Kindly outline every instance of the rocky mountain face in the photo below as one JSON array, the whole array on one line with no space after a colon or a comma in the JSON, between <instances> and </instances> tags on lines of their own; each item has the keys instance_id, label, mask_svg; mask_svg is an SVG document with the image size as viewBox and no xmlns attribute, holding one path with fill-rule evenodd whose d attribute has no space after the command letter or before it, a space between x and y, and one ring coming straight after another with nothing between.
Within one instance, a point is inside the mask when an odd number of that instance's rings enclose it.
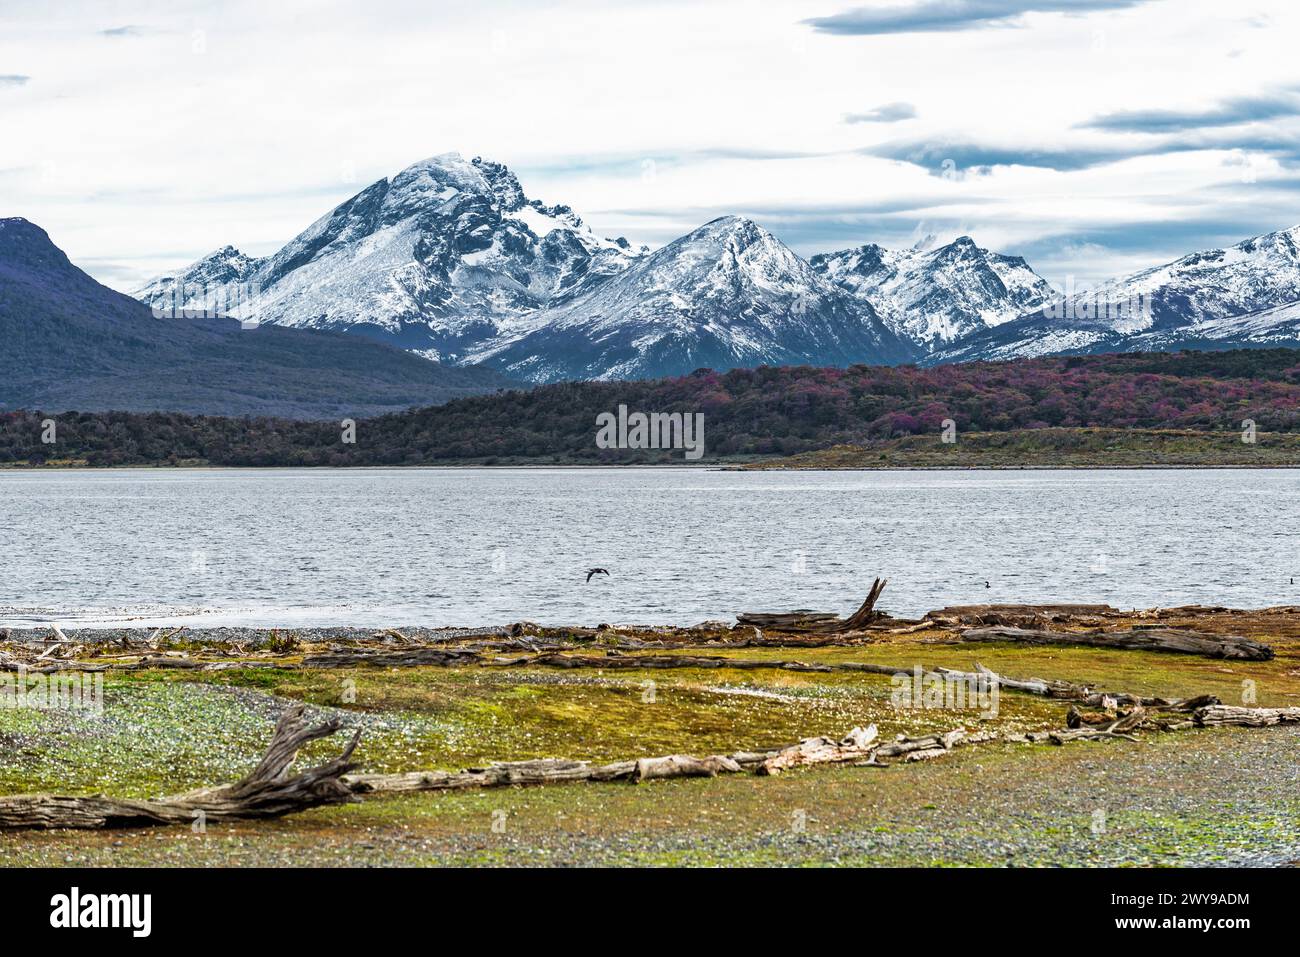
<instances>
[{"instance_id":1,"label":"rocky mountain face","mask_svg":"<svg viewBox=\"0 0 1300 957\"><path fill-rule=\"evenodd\" d=\"M888 364L908 359L912 348L882 323L868 303L857 300L817 274L811 266L762 227L743 217L723 217L711 222L630 265L625 271L589 292L544 310L527 333L489 343L475 355L514 377L531 380L647 378L681 373L703 367L720 370L767 365L845 365L865 361Z\"/></svg>"},{"instance_id":2,"label":"rocky mountain face","mask_svg":"<svg viewBox=\"0 0 1300 957\"><path fill-rule=\"evenodd\" d=\"M512 385L509 380L486 368L450 368L383 345L332 333L263 326L250 330L226 318L160 317L136 300L106 288L76 267L39 227L20 217L0 220L0 410L25 408L44 411L163 411L234 415L267 415L320 419L378 414L488 392ZM216 258L208 256L206 267L224 275ZM230 270L242 268L231 250Z\"/></svg>"},{"instance_id":3,"label":"rocky mountain face","mask_svg":"<svg viewBox=\"0 0 1300 957\"><path fill-rule=\"evenodd\" d=\"M844 251L814 256L810 261L815 271L870 305L891 330L914 345L923 354L974 333L1011 321L1053 298L1050 286L1019 257L1004 256L978 247L971 238L966 236L934 249L932 238L906 250L893 251L871 244Z\"/></svg>"},{"instance_id":4,"label":"rocky mountain face","mask_svg":"<svg viewBox=\"0 0 1300 957\"><path fill-rule=\"evenodd\" d=\"M256 261L228 247L199 261L178 275L156 279L135 294L150 306L172 300L177 283L199 296L212 281L248 284L247 300L232 314L276 325L358 333L434 359L463 363L466 352L494 337L515 331L542 307L568 299L622 271L639 254L625 241L598 238L571 209L527 199L514 175L502 165L477 158L467 161L454 152L423 161L370 186L323 217L273 255Z\"/></svg>"}]
</instances>

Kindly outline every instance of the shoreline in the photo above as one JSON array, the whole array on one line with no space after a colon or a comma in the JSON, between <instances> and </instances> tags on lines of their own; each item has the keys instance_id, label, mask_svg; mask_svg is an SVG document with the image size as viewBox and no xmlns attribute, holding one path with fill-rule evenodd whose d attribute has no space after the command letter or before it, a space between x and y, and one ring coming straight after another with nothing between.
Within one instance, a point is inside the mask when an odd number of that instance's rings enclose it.
<instances>
[{"instance_id":1,"label":"shoreline","mask_svg":"<svg viewBox=\"0 0 1300 957\"><path fill-rule=\"evenodd\" d=\"M301 625L211 625L195 624L147 625L111 623L0 625L0 641L39 643L84 641L99 644L178 641L205 646L232 642L256 647L291 637L307 643L346 642L371 643L446 643L516 636L533 632L572 633L582 642L599 641L600 635L680 636L695 633L717 640L730 633L742 635L753 626L734 620L716 619L689 624L630 622L591 624L560 623L540 624L527 618L507 623L460 625L377 624ZM1252 621L1260 618L1300 616L1300 604L1278 604L1252 608L1194 604L1140 608L1070 602L1019 603L1003 602L934 608L914 618L886 618L908 627L926 621L944 622L950 612L1021 615L1048 614L1093 626L1108 620L1157 623L1168 619L1237 618Z\"/></svg>"},{"instance_id":2,"label":"shoreline","mask_svg":"<svg viewBox=\"0 0 1300 957\"><path fill-rule=\"evenodd\" d=\"M1300 843L1294 786L1300 605L1250 611L1193 605L1128 612L1107 605L954 605L929 612L924 621L893 617L886 612L829 622L813 613L750 615L695 627L547 627L527 622L460 629L34 629L0 645L0 670L25 671L38 704L0 711L0 738L15 745L15 759L0 766L0 801L45 793L68 800L155 801L238 780L267 753L268 736L287 713L302 713L343 733L310 746L303 767L335 755L350 737L357 745L345 783L357 799L343 807L302 807L285 818L219 822L221 840L166 840L167 829L24 830L13 863L1204 865L1295 861ZM895 700L920 679L967 681L972 661L998 677L996 698ZM78 688L89 707L45 710L33 720L43 689ZM1202 718L1285 714L1285 727L1223 726ZM644 780L639 768L694 768L709 772L690 781ZM559 770L549 778L499 782L491 769ZM489 811L510 823L500 835L489 830ZM1109 735L1110 723L1124 719L1144 725ZM777 761L783 771L761 775L753 762ZM1254 640L1268 644L1268 657L1249 653Z\"/></svg>"},{"instance_id":3,"label":"shoreline","mask_svg":"<svg viewBox=\"0 0 1300 957\"><path fill-rule=\"evenodd\" d=\"M665 470L739 472L880 472L1005 471L1198 471L1221 470L1300 470L1300 462L1255 464L1246 463L1047 464L928 465L782 465L784 457L770 461L745 462L588 464L561 463L479 464L358 465L333 466L321 465L254 466L129 464L117 466L100 466L49 464L39 466L0 464L0 474L74 473L79 472L264 472L287 471L336 472L432 471L478 471L574 470L599 471Z\"/></svg>"}]
</instances>

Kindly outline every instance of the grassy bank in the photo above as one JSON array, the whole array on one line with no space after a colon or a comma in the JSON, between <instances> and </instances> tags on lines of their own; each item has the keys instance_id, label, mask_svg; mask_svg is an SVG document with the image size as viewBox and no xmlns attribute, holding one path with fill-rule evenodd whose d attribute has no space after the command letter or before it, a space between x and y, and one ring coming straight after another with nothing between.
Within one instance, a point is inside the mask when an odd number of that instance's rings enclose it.
<instances>
[{"instance_id":1,"label":"grassy bank","mask_svg":"<svg viewBox=\"0 0 1300 957\"><path fill-rule=\"evenodd\" d=\"M38 791L144 797L233 780L258 761L277 716L294 700L363 732L355 760L364 773L482 766L492 761L552 757L606 760L779 746L812 734L839 736L854 725L877 724L884 739L961 727L1002 736L931 763L810 769L768 778L741 776L642 783L587 783L542 788L381 796L256 824L214 824L201 835L185 829L0 834L0 852L10 864L890 864L909 865L1282 863L1300 858L1300 796L1295 791L1297 728L1206 729L1067 745L1012 743L1020 733L1064 727L1069 703L1004 690L995 716L971 708L912 710L894 707L889 675L719 668L571 670L540 667L297 668L301 651L256 653L276 666L215 671L146 670L108 672L102 714L0 708L0 795ZM1268 641L1278 653L1271 662L1226 661L1187 655L1088 648L965 643L944 627L845 647L791 648L714 647L703 653L745 660L847 662L970 669L976 660L1005 675L1081 681L1096 687L1174 698L1213 693L1228 703L1300 704L1300 613L1285 611L1257 615L1195 614L1196 627ZM309 746L303 763L338 753L342 735ZM228 660L229 649L208 649L214 660Z\"/></svg>"},{"instance_id":2,"label":"grassy bank","mask_svg":"<svg viewBox=\"0 0 1300 957\"><path fill-rule=\"evenodd\" d=\"M998 432L958 433L953 443L944 443L938 435L916 435L856 445L845 445L744 465L749 469L1025 468L1300 467L1300 435L1287 433L1256 433L1254 443L1242 442L1243 432L1208 432L1184 430L1090 429L1039 429Z\"/></svg>"}]
</instances>

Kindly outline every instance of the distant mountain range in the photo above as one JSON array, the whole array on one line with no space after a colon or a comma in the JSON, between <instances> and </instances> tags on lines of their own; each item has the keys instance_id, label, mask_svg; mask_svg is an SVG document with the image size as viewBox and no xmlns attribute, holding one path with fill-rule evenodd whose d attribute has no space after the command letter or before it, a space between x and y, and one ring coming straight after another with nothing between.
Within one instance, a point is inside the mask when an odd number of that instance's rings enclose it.
<instances>
[{"instance_id":1,"label":"distant mountain range","mask_svg":"<svg viewBox=\"0 0 1300 957\"><path fill-rule=\"evenodd\" d=\"M1060 298L1035 313L972 334L932 353L928 363L1047 355L1227 348L1300 345L1300 230L1299 226L1247 240L1227 248L1193 253L1174 262L1103 284L1092 290Z\"/></svg>"},{"instance_id":2,"label":"distant mountain range","mask_svg":"<svg viewBox=\"0 0 1300 957\"><path fill-rule=\"evenodd\" d=\"M703 366L718 369L772 365L922 364L1054 354L1300 344L1300 226L1113 281L1087 294L1057 295L1023 259L985 250L968 237L896 251L873 245L802 259L759 225L742 217L720 217L654 252L597 236L568 206L549 206L526 196L514 174L501 164L451 153L425 160L368 187L316 222L275 254L258 260L227 246L173 275L157 278L135 293L146 304L200 303L214 286L245 283L252 294L233 314L280 326L353 333L453 365L488 365L511 377L539 383L571 379L626 379L685 374Z\"/></svg>"},{"instance_id":3,"label":"distant mountain range","mask_svg":"<svg viewBox=\"0 0 1300 957\"><path fill-rule=\"evenodd\" d=\"M388 346L336 334L266 326L248 330L232 319L160 318L140 302L102 286L71 263L42 229L22 218L0 219L0 411L22 408L54 412L73 410L169 411L232 415L274 415L317 419L367 416L493 391L513 384L491 369L446 367Z\"/></svg>"}]
</instances>

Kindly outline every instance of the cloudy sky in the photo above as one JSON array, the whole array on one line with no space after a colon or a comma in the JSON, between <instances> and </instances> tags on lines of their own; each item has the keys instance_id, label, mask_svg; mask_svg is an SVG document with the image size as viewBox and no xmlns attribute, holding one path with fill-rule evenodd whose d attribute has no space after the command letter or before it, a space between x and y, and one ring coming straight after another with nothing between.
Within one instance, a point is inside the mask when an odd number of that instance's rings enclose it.
<instances>
[{"instance_id":1,"label":"cloudy sky","mask_svg":"<svg viewBox=\"0 0 1300 957\"><path fill-rule=\"evenodd\" d=\"M751 215L804 255L859 244L910 245L924 235L972 235L982 245L1025 256L1049 281L1083 283L1300 222L1300 6L1287 0L800 0L567 0L560 2L169 0L2 0L0 18L0 216L21 215L43 226L78 265L123 290L229 242L254 255L268 254L338 202L422 157L453 150L503 161L516 170L529 196L572 206L599 232L657 246L723 212Z\"/></svg>"}]
</instances>

